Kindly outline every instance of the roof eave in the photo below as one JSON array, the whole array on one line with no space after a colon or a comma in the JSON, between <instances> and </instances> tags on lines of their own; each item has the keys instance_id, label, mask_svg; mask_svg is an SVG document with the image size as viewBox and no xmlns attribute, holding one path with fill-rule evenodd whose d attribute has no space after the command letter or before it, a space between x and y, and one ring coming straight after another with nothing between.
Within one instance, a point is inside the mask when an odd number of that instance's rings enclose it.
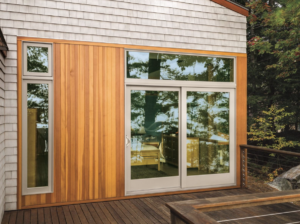
<instances>
[{"instance_id":1,"label":"roof eave","mask_svg":"<svg viewBox=\"0 0 300 224\"><path fill-rule=\"evenodd\" d=\"M229 0L210 0L212 1L223 6L236 12L245 16L248 16L249 14L249 10L246 8L240 5Z\"/></svg>"}]
</instances>

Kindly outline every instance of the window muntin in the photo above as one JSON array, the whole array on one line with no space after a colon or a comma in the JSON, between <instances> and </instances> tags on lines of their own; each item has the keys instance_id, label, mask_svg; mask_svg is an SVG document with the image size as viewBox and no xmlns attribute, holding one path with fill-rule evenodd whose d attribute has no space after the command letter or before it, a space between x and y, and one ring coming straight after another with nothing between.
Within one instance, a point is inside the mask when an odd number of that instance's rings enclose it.
<instances>
[{"instance_id":1,"label":"window muntin","mask_svg":"<svg viewBox=\"0 0 300 224\"><path fill-rule=\"evenodd\" d=\"M143 79L166 80L195 81L225 82L234 82L234 58L216 57L210 57L194 55L188 55L147 52L131 51L127 51L126 56L127 69L126 74L127 78L132 79Z\"/></svg>"},{"instance_id":2,"label":"window muntin","mask_svg":"<svg viewBox=\"0 0 300 224\"><path fill-rule=\"evenodd\" d=\"M51 77L52 75L52 49L51 44L47 44L31 43L28 42L23 44L23 61L24 59L23 68L23 74L24 76L28 76Z\"/></svg>"}]
</instances>

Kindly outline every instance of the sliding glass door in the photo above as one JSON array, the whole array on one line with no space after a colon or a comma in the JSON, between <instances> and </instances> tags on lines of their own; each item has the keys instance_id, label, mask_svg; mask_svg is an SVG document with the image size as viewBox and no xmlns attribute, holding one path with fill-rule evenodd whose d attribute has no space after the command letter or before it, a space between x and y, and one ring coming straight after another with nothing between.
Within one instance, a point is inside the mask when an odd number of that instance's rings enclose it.
<instances>
[{"instance_id":1,"label":"sliding glass door","mask_svg":"<svg viewBox=\"0 0 300 224\"><path fill-rule=\"evenodd\" d=\"M126 179L126 188L127 194L132 194L169 191L174 190L204 188L235 185L235 167L234 126L235 122L234 107L234 90L210 88L173 88L151 87L128 87L127 91L126 128L126 162L127 166Z\"/></svg>"},{"instance_id":2,"label":"sliding glass door","mask_svg":"<svg viewBox=\"0 0 300 224\"><path fill-rule=\"evenodd\" d=\"M235 122L234 109L234 90L199 88L184 88L182 91L183 106L182 119L184 123L182 126L182 146L183 150L182 157L182 188L202 188L226 186L235 184L235 170L234 127Z\"/></svg>"},{"instance_id":3,"label":"sliding glass door","mask_svg":"<svg viewBox=\"0 0 300 224\"><path fill-rule=\"evenodd\" d=\"M164 88L142 87L129 87L127 90L127 100L126 117L127 121L126 130L126 160L127 170L126 175L127 181L126 187L128 192L137 192L146 193L150 191L159 191L170 188L180 188L180 183L179 172L180 162L179 155L180 151L179 142L180 144L179 131L180 115L179 111L180 105L180 92L178 88Z\"/></svg>"},{"instance_id":4,"label":"sliding glass door","mask_svg":"<svg viewBox=\"0 0 300 224\"><path fill-rule=\"evenodd\" d=\"M185 54L181 53L130 50L126 50L125 56L126 60L125 74L126 96L126 195L193 189L236 186L235 120L236 61L234 57L222 56Z\"/></svg>"}]
</instances>

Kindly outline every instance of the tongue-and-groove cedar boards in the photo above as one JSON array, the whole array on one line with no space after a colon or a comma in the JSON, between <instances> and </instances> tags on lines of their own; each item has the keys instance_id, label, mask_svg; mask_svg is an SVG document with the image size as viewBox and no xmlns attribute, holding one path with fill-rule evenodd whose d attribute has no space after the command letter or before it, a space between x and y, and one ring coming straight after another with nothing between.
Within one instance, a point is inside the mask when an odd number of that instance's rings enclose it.
<instances>
[{"instance_id":1,"label":"tongue-and-groove cedar boards","mask_svg":"<svg viewBox=\"0 0 300 224\"><path fill-rule=\"evenodd\" d=\"M112 44L46 39L18 37L18 203L18 209L41 207L97 201L131 198L140 196L125 196L124 149L124 126L125 122L124 101L124 70L125 66L124 49L136 49L140 50L191 53L198 54L235 56L237 64L237 84L236 93L237 97L236 118L237 135L236 140L237 150L240 144L246 144L247 118L247 61L246 54L222 52L215 52L192 50ZM21 178L22 138L21 102L22 98L22 41L47 42L53 43L54 66L54 179L54 193L22 196L21 190L22 182ZM188 192L222 189L236 188L240 187L240 180L239 169L237 169L237 186L187 191ZM236 167L240 167L240 155L238 149ZM154 194L157 195L173 194L177 192Z\"/></svg>"},{"instance_id":2,"label":"tongue-and-groove cedar boards","mask_svg":"<svg viewBox=\"0 0 300 224\"><path fill-rule=\"evenodd\" d=\"M124 196L124 71L124 52L123 48L54 43L53 47L54 55L54 190L52 194L46 194L22 196L21 201L21 208L37 205L91 200Z\"/></svg>"}]
</instances>

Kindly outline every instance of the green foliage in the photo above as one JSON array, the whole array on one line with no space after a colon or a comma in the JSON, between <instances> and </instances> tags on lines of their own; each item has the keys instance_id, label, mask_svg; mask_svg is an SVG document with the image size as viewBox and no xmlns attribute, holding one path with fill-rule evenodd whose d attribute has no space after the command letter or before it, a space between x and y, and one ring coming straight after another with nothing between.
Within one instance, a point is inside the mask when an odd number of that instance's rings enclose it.
<instances>
[{"instance_id":1,"label":"green foliage","mask_svg":"<svg viewBox=\"0 0 300 224\"><path fill-rule=\"evenodd\" d=\"M287 147L292 148L298 146L300 146L300 142L292 141L288 141L283 137L277 137L276 133L280 130L283 130L284 126L285 126L283 122L285 118L289 117L293 115L292 113L286 112L284 108L277 109L273 104L268 111L263 111L264 117L258 117L254 119L255 122L251 125L248 140L256 143L257 145L269 147L270 148L279 150Z\"/></svg>"},{"instance_id":2,"label":"green foliage","mask_svg":"<svg viewBox=\"0 0 300 224\"><path fill-rule=\"evenodd\" d=\"M300 74L299 70L300 60L300 0L245 0L246 4L250 11L248 19L248 32L247 36L248 42L248 120L249 128L254 123L257 116L261 117L264 115L262 111L269 111L272 105L277 105L278 108L283 108L293 115L284 117L282 121L287 131L291 125L295 127L295 129L299 128L300 94Z\"/></svg>"}]
</instances>

